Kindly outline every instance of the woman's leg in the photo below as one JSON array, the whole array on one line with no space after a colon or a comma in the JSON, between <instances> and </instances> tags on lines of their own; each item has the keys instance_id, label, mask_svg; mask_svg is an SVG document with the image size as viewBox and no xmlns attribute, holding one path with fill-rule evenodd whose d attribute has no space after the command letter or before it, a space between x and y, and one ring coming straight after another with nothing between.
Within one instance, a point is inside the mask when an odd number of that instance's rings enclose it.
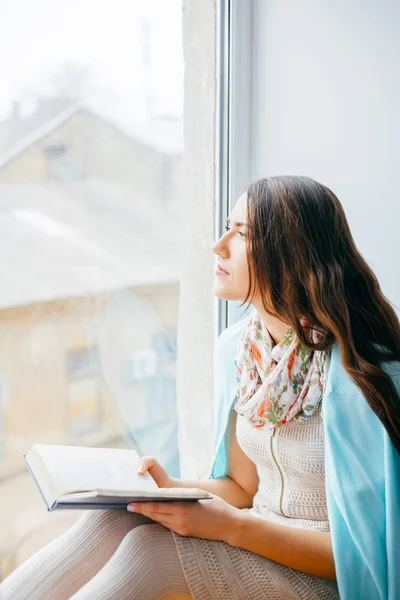
<instances>
[{"instance_id":1,"label":"woman's leg","mask_svg":"<svg viewBox=\"0 0 400 600\"><path fill-rule=\"evenodd\" d=\"M158 524L149 524L135 528L127 534L111 558L95 577L73 596L71 600L146 600L156 600L170 598L176 600L191 600L191 596L184 577L175 543L170 530Z\"/></svg>"},{"instance_id":2,"label":"woman's leg","mask_svg":"<svg viewBox=\"0 0 400 600\"><path fill-rule=\"evenodd\" d=\"M65 533L47 545L22 564L0 584L0 600L50 600L63 600L68 598L88 582L103 567L113 554L127 534L136 527L145 523L154 523L150 519L121 510L95 510L85 512L83 516Z\"/></svg>"}]
</instances>

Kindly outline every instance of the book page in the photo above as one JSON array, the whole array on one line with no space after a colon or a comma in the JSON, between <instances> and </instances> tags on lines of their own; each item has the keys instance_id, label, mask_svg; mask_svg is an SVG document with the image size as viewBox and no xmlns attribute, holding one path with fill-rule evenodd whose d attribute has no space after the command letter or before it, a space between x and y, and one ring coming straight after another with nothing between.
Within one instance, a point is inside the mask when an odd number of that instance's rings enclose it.
<instances>
[{"instance_id":1,"label":"book page","mask_svg":"<svg viewBox=\"0 0 400 600\"><path fill-rule=\"evenodd\" d=\"M119 501L133 501L137 498L146 499L157 501L168 499L178 500L193 499L204 499L212 497L207 492L195 488L191 489L173 488L161 488L156 491L135 491L128 494L120 492L111 493L107 490L101 490L68 494L58 497L58 502L69 503L94 502L104 503L106 505L109 503L115 503Z\"/></svg>"},{"instance_id":2,"label":"book page","mask_svg":"<svg viewBox=\"0 0 400 600\"><path fill-rule=\"evenodd\" d=\"M156 498L171 497L176 497L184 499L186 497L194 497L203 498L211 496L209 493L205 491L198 488L158 488L156 491L152 490L151 491L145 490L136 490L132 492L132 496L136 495L146 497ZM104 490L98 489L97 492L98 496L107 495L108 490ZM116 492L113 496L117 497L125 495L120 492Z\"/></svg>"},{"instance_id":3,"label":"book page","mask_svg":"<svg viewBox=\"0 0 400 600\"><path fill-rule=\"evenodd\" d=\"M140 490L149 491L155 491L159 489L152 477L147 473L143 476L137 475L137 462L139 457L135 450L129 449L90 448L69 446L47 445L36 444L34 447L41 457L51 477L57 496L73 492L88 491L99 489L113 491L126 492Z\"/></svg>"}]
</instances>

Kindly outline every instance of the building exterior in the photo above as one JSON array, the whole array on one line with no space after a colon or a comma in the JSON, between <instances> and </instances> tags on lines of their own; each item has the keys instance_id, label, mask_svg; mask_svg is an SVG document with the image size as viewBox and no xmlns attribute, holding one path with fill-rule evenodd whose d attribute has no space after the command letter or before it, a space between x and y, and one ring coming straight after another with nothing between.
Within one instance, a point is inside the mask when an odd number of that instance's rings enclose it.
<instances>
[{"instance_id":1,"label":"building exterior","mask_svg":"<svg viewBox=\"0 0 400 600\"><path fill-rule=\"evenodd\" d=\"M132 186L140 192L141 202L151 203L154 207L176 206L179 195L181 141L180 122L172 120L157 124L154 133L128 132L76 101L60 98L41 100L34 114L24 120L15 109L10 120L0 124L0 182L11 183L30 183L95 181L122 186Z\"/></svg>"},{"instance_id":2,"label":"building exterior","mask_svg":"<svg viewBox=\"0 0 400 600\"><path fill-rule=\"evenodd\" d=\"M172 474L179 475L175 386L176 337L179 291L179 233L176 204L178 192L180 156L159 144L133 138L85 108L70 104L39 124L40 109L35 124L25 123L24 137L12 136L9 126L7 147L4 122L0 128L0 251L3 258L0 273L0 493L3 501L0 519L0 576L5 576L24 559L71 524L79 516L74 510L63 514L48 514L21 457L35 443L135 447L139 452L158 454Z\"/></svg>"}]
</instances>

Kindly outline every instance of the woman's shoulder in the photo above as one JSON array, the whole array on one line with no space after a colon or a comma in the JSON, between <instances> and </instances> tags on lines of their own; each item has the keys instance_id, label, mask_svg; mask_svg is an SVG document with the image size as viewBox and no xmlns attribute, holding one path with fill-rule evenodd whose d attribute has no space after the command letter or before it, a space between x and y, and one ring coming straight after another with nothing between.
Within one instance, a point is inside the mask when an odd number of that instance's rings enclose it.
<instances>
[{"instance_id":1,"label":"woman's shoulder","mask_svg":"<svg viewBox=\"0 0 400 600\"><path fill-rule=\"evenodd\" d=\"M362 396L361 391L353 381L343 365L339 344L336 342L331 350L329 371L325 394L334 394L343 395ZM380 363L381 367L392 379L396 387L400 392L400 361L383 361Z\"/></svg>"},{"instance_id":2,"label":"woman's shoulder","mask_svg":"<svg viewBox=\"0 0 400 600\"><path fill-rule=\"evenodd\" d=\"M249 318L249 316L225 328L216 341L214 353L214 367L216 377L233 377L233 381L235 381L234 361L236 357L236 351L239 340Z\"/></svg>"},{"instance_id":3,"label":"woman's shoulder","mask_svg":"<svg viewBox=\"0 0 400 600\"><path fill-rule=\"evenodd\" d=\"M322 402L323 419L327 441L335 450L336 456L344 450L344 440L353 448L353 453L361 455L366 451L379 456L385 443L389 443L388 435L382 423L368 403L362 391L352 379L345 369L341 357L339 345L335 344L332 350L328 378ZM396 389L400 394L400 365L398 361L381 363L382 369L387 372L392 379ZM342 440L342 446L338 445L338 440Z\"/></svg>"},{"instance_id":4,"label":"woman's shoulder","mask_svg":"<svg viewBox=\"0 0 400 600\"><path fill-rule=\"evenodd\" d=\"M214 355L214 366L216 375L224 373L226 375L230 374L236 357L238 343L242 336L242 333L247 324L250 317L249 316L227 327L220 335L216 341Z\"/></svg>"},{"instance_id":5,"label":"woman's shoulder","mask_svg":"<svg viewBox=\"0 0 400 600\"><path fill-rule=\"evenodd\" d=\"M252 315L247 315L247 316L224 329L218 337L216 345L217 349L225 349L234 345L236 350L236 345L239 339L251 316Z\"/></svg>"}]
</instances>

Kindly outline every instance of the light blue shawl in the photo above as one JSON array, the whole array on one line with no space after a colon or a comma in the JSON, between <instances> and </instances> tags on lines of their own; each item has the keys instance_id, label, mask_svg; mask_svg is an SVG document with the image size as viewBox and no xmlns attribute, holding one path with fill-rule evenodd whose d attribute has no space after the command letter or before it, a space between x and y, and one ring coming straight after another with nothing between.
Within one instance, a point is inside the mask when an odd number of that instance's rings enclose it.
<instances>
[{"instance_id":1,"label":"light blue shawl","mask_svg":"<svg viewBox=\"0 0 400 600\"><path fill-rule=\"evenodd\" d=\"M380 421L369 407L359 388L352 381L342 365L338 344L332 350L328 379L322 403L325 443L325 469L328 512L339 592L342 600L400 600L400 457ZM226 476L226 455L225 438L230 410L234 404L236 391L236 375L234 361L239 338L248 317L225 330L217 340L214 360L215 374L214 455L209 478ZM400 363L382 365L390 373L397 388L400 392Z\"/></svg>"}]
</instances>

